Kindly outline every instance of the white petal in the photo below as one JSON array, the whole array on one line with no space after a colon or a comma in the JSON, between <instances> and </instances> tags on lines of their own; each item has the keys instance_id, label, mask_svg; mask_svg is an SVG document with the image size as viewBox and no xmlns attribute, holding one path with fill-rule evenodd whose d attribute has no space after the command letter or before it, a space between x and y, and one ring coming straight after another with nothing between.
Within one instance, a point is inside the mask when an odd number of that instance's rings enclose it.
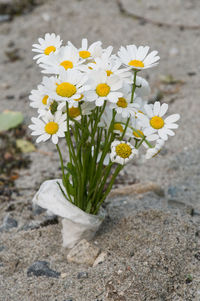
<instances>
[{"instance_id":1,"label":"white petal","mask_svg":"<svg viewBox=\"0 0 200 301\"><path fill-rule=\"evenodd\" d=\"M161 105L159 116L161 117L164 116L168 109L168 104L164 103Z\"/></svg>"},{"instance_id":2,"label":"white petal","mask_svg":"<svg viewBox=\"0 0 200 301\"><path fill-rule=\"evenodd\" d=\"M149 117L153 117L153 113L152 108L150 105L145 104L144 107L144 108L146 112Z\"/></svg>"},{"instance_id":3,"label":"white petal","mask_svg":"<svg viewBox=\"0 0 200 301\"><path fill-rule=\"evenodd\" d=\"M169 116L165 119L165 123L173 123L179 120L180 119L180 115L178 114L173 114Z\"/></svg>"},{"instance_id":4,"label":"white petal","mask_svg":"<svg viewBox=\"0 0 200 301\"><path fill-rule=\"evenodd\" d=\"M58 142L58 138L56 134L52 135L52 142L55 144L59 143Z\"/></svg>"},{"instance_id":5,"label":"white petal","mask_svg":"<svg viewBox=\"0 0 200 301\"><path fill-rule=\"evenodd\" d=\"M153 111L155 116L159 116L158 115L160 111L160 102L158 101L157 100L154 104Z\"/></svg>"}]
</instances>

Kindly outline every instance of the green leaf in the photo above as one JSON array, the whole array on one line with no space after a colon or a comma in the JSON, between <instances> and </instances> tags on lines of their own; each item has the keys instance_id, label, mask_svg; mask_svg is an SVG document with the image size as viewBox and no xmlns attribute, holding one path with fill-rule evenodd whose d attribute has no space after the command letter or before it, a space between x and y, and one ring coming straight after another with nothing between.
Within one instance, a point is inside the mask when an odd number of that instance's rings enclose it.
<instances>
[{"instance_id":1,"label":"green leaf","mask_svg":"<svg viewBox=\"0 0 200 301\"><path fill-rule=\"evenodd\" d=\"M14 128L21 124L23 122L24 118L22 113L20 112L9 111L5 111L1 113L0 114L0 132L2 131L6 131L12 128Z\"/></svg>"},{"instance_id":2,"label":"green leaf","mask_svg":"<svg viewBox=\"0 0 200 301\"><path fill-rule=\"evenodd\" d=\"M34 145L30 142L24 139L17 139L16 142L16 146L20 149L22 153L27 153L36 151L36 149Z\"/></svg>"},{"instance_id":3,"label":"green leaf","mask_svg":"<svg viewBox=\"0 0 200 301\"><path fill-rule=\"evenodd\" d=\"M76 169L72 163L70 162L69 161L66 167L65 167L67 171L71 174L72 177L77 177L77 174Z\"/></svg>"}]
</instances>

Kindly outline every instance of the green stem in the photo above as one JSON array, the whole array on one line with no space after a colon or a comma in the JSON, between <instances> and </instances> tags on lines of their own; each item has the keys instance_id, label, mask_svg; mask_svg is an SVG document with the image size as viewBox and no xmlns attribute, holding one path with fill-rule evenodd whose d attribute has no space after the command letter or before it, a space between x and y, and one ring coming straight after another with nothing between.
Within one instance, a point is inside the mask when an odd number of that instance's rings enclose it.
<instances>
[{"instance_id":1,"label":"green stem","mask_svg":"<svg viewBox=\"0 0 200 301\"><path fill-rule=\"evenodd\" d=\"M106 190L102 198L99 202L97 207L94 213L95 214L97 214L99 209L101 205L104 201L110 192L114 183L115 180L120 171L123 169L124 165L118 165L115 171L109 184L107 189Z\"/></svg>"}]
</instances>

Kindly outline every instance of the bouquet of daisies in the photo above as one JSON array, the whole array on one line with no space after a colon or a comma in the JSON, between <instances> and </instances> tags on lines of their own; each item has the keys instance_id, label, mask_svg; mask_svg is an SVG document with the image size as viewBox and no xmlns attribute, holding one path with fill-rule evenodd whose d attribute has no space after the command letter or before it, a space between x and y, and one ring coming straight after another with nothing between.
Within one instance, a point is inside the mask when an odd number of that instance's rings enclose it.
<instances>
[{"instance_id":1,"label":"bouquet of daisies","mask_svg":"<svg viewBox=\"0 0 200 301\"><path fill-rule=\"evenodd\" d=\"M60 160L62 172L62 185L58 184L63 194L67 200L87 213L97 214L101 205L108 195L117 176L124 166L143 152L146 159L153 157L160 151L168 137L174 135L174 129L178 128L176 121L181 117L177 113L164 118L168 108L168 104L157 102L148 105L147 100L150 90L148 82L139 75L142 70L156 66L160 59L157 51L149 52L149 46L141 46L129 45L125 47L121 47L117 54L112 54L113 46L103 49L100 40L89 46L87 39L83 39L81 47L77 48L70 42L63 46L59 35L47 33L44 38L39 38L39 44L33 44L33 51L38 53L34 57L43 73L49 75L44 77L36 90L31 90L30 101L30 106L38 110L38 117L33 117L30 127L33 135L38 136L36 142L44 142L50 139L56 146ZM67 161L63 157L63 150L59 143L63 138L66 142L68 153Z\"/></svg>"}]
</instances>

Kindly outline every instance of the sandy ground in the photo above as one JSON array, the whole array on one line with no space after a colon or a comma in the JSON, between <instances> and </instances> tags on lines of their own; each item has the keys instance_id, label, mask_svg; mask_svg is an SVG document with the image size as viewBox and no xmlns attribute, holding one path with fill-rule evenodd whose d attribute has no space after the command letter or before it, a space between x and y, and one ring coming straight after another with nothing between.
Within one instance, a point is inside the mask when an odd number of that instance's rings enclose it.
<instances>
[{"instance_id":1,"label":"sandy ground","mask_svg":"<svg viewBox=\"0 0 200 301\"><path fill-rule=\"evenodd\" d=\"M0 91L1 111L8 109L22 111L25 116L25 123L29 124L34 112L29 106L28 93L42 80L39 70L32 60L31 45L46 32L54 32L61 35L64 41L69 40L78 46L83 37L87 37L90 41L101 40L105 46L113 45L116 51L122 45L134 43L138 45L149 45L160 52L161 61L158 67L144 72L144 76L148 79L152 88L152 98L161 93L165 96L162 100L170 104L170 113L181 113L180 127L175 138L170 139L160 156L147 162L129 165L121 176L126 184L135 178L139 182L154 181L165 190L165 197L161 198L152 193L130 198L118 198L108 205L110 219L106 221L96 240L101 248L110 252L103 264L95 268L89 268L66 263L65 251L61 247L60 225L52 225L35 230L22 231L20 227L29 222L41 218L33 214L30 201L43 180L59 176L58 159L54 146L49 143L37 146L39 151L30 155L32 163L29 169L22 170L16 184L20 191L19 195L12 194L11 203L15 205L11 215L18 221L18 229L1 234L0 248L0 301L29 301L42 300L55 301L74 300L78 301L117 300L169 300L200 301L200 289L199 260L197 255L199 248L200 185L199 120L200 105L199 101L200 41L200 4L198 0L183 1L179 0L167 1L121 0L120 5L118 1L90 0L66 0L54 1L48 0L45 4L38 6L30 13L16 17L13 21L0 24L0 37L1 41L0 56ZM65 279L57 279L27 277L27 269L36 260L47 260L53 269L68 274ZM160 77L171 74L177 80L177 84L161 84ZM5 53L11 49L18 54L21 59L11 62ZM0 216L1 222L7 213L9 204L4 202L0 204ZM77 280L77 272L88 270L89 278L83 280ZM124 220L128 213L130 217ZM130 252L135 253L131 258Z\"/></svg>"}]
</instances>

